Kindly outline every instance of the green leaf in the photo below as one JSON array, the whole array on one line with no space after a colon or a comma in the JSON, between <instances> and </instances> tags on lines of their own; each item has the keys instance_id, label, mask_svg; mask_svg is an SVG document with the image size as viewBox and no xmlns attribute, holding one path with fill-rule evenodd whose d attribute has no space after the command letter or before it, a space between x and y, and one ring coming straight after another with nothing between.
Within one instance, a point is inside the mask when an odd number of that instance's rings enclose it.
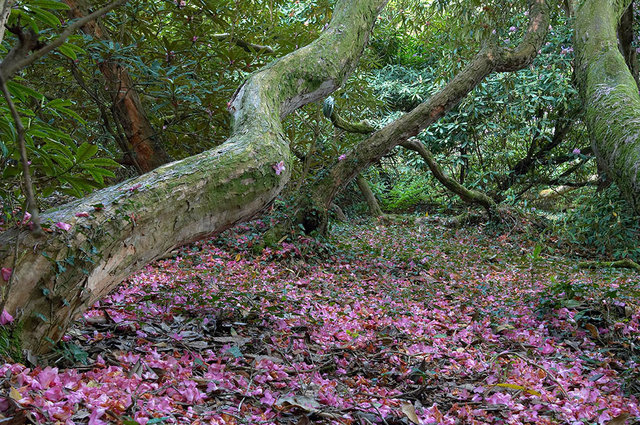
<instances>
[{"instance_id":1,"label":"green leaf","mask_svg":"<svg viewBox=\"0 0 640 425\"><path fill-rule=\"evenodd\" d=\"M92 157L96 154L98 150L98 146L91 144L87 142L83 142L78 148L76 152L76 162L80 163Z\"/></svg>"},{"instance_id":2,"label":"green leaf","mask_svg":"<svg viewBox=\"0 0 640 425\"><path fill-rule=\"evenodd\" d=\"M37 7L30 8L30 12L34 15L36 19L48 25L53 27L57 27L61 25L60 20L52 13L44 9Z\"/></svg>"},{"instance_id":3,"label":"green leaf","mask_svg":"<svg viewBox=\"0 0 640 425\"><path fill-rule=\"evenodd\" d=\"M69 58L76 61L77 57L76 52L71 48L70 48L68 44L64 44L59 47L59 49L60 53Z\"/></svg>"},{"instance_id":4,"label":"green leaf","mask_svg":"<svg viewBox=\"0 0 640 425\"><path fill-rule=\"evenodd\" d=\"M109 158L92 158L85 161L84 162L85 165L90 165L100 167L108 167L117 168L121 167L121 165L115 161Z\"/></svg>"},{"instance_id":5,"label":"green leaf","mask_svg":"<svg viewBox=\"0 0 640 425\"><path fill-rule=\"evenodd\" d=\"M39 92L28 87L18 83L14 81L8 81L7 86L11 94L17 97L22 100L24 100L28 97L32 97L36 99L41 101L45 99L45 96L40 93Z\"/></svg>"},{"instance_id":6,"label":"green leaf","mask_svg":"<svg viewBox=\"0 0 640 425\"><path fill-rule=\"evenodd\" d=\"M58 1L52 0L31 0L28 4L38 6L42 8L57 10L69 10L69 6L66 4Z\"/></svg>"},{"instance_id":7,"label":"green leaf","mask_svg":"<svg viewBox=\"0 0 640 425\"><path fill-rule=\"evenodd\" d=\"M239 347L237 346L233 346L228 349L227 348L227 353L231 354L232 356L236 358L240 358L244 356L243 355Z\"/></svg>"}]
</instances>

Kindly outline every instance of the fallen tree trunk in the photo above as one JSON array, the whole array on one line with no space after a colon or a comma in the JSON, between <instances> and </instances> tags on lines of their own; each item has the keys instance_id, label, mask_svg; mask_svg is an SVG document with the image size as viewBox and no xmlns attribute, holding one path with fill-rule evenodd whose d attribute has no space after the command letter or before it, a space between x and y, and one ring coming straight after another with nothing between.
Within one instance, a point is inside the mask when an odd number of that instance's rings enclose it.
<instances>
[{"instance_id":1,"label":"fallen tree trunk","mask_svg":"<svg viewBox=\"0 0 640 425\"><path fill-rule=\"evenodd\" d=\"M142 176L94 193L87 197L42 214L43 224L49 223L53 232L39 239L25 229L11 229L0 235L0 267L12 269L12 282L2 306L17 319L22 345L36 353L46 352L61 337L71 320L110 291L133 272L177 246L220 232L259 213L276 197L290 178L291 153L280 120L304 104L322 99L340 86L356 66L377 16L387 0L342 0L336 5L331 23L316 41L274 62L248 79L238 91L230 105L234 120L232 136L221 146L190 158L162 166Z\"/></svg>"},{"instance_id":2,"label":"fallen tree trunk","mask_svg":"<svg viewBox=\"0 0 640 425\"><path fill-rule=\"evenodd\" d=\"M529 14L530 18L527 32L519 46L513 50L490 44L482 49L464 69L440 91L429 99L395 121L377 131L350 150L343 160L334 162L315 182L306 189L306 194L302 198L303 202L294 215L294 219L305 227L305 231L310 232L315 230L324 231L327 225L327 211L336 195L361 172L390 152L396 146L416 136L423 130L442 117L455 106L486 77L494 72L507 72L519 70L530 64L535 57L547 34L549 18L549 4L544 0L536 0L531 3Z\"/></svg>"},{"instance_id":3,"label":"fallen tree trunk","mask_svg":"<svg viewBox=\"0 0 640 425\"><path fill-rule=\"evenodd\" d=\"M621 18L630 4L630 0L621 1L605 0L586 0L579 3L575 11L575 47L577 60L576 75L580 85L581 96L585 104L585 116L593 150L602 169L616 182L622 193L630 202L636 212L640 213L640 98L637 84L618 47L617 29Z\"/></svg>"}]
</instances>

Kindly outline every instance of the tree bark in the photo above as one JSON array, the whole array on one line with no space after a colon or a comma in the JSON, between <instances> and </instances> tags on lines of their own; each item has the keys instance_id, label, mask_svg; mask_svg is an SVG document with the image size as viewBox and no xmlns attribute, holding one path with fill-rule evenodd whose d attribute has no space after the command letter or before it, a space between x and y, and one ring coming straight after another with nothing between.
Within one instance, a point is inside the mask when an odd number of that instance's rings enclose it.
<instances>
[{"instance_id":1,"label":"tree bark","mask_svg":"<svg viewBox=\"0 0 640 425\"><path fill-rule=\"evenodd\" d=\"M98 67L105 79L110 98L113 103L113 113L115 118L120 125L128 141L134 157L134 163L141 174L147 172L170 161L171 159L164 148L159 136L152 126L150 120L146 114L134 84L127 70L116 61L109 59L98 63ZM86 16L90 8L90 4L84 0L63 0L70 8L70 14L75 18ZM82 27L83 32L97 39L109 40L108 33L98 21L92 21ZM131 153L126 150L125 155Z\"/></svg>"},{"instance_id":2,"label":"tree bark","mask_svg":"<svg viewBox=\"0 0 640 425\"><path fill-rule=\"evenodd\" d=\"M584 0L577 6L575 14L575 45L577 56L576 75L580 85L581 96L586 108L585 118L593 149L601 168L616 182L622 193L630 202L636 212L640 213L640 98L637 85L618 47L617 29L621 17L630 4L630 0L621 1L607 0Z\"/></svg>"},{"instance_id":3,"label":"tree bark","mask_svg":"<svg viewBox=\"0 0 640 425\"><path fill-rule=\"evenodd\" d=\"M5 26L11 13L11 9L15 1L16 0L0 0L0 43L3 41L6 27Z\"/></svg>"},{"instance_id":4,"label":"tree bark","mask_svg":"<svg viewBox=\"0 0 640 425\"><path fill-rule=\"evenodd\" d=\"M369 185L365 178L359 173L356 178L356 182L358 187L363 195L368 205L371 216L375 217L379 217L383 215L383 213L378 203L376 198Z\"/></svg>"},{"instance_id":5,"label":"tree bark","mask_svg":"<svg viewBox=\"0 0 640 425\"><path fill-rule=\"evenodd\" d=\"M631 1L630 5L622 15L618 29L618 37L620 50L624 57L628 67L638 86L640 87L639 67L636 49L633 47L634 35L634 20L633 1Z\"/></svg>"},{"instance_id":6,"label":"tree bark","mask_svg":"<svg viewBox=\"0 0 640 425\"><path fill-rule=\"evenodd\" d=\"M508 72L518 70L530 64L536 55L547 34L549 18L549 4L544 0L534 0L529 11L530 19L527 32L519 46L514 49L504 48L491 44L483 48L465 68L448 84L439 92L400 118L376 132L348 152L344 160L335 162L311 187L307 188L307 195L303 197L304 201L295 215L296 220L304 226L307 232L326 229L328 208L339 191L361 172L387 154L396 146L416 136L423 130L443 116L456 105L487 76L494 72Z\"/></svg>"},{"instance_id":7,"label":"tree bark","mask_svg":"<svg viewBox=\"0 0 640 425\"><path fill-rule=\"evenodd\" d=\"M280 120L302 105L322 99L340 86L357 65L376 18L386 0L340 0L335 7L331 23L315 42L275 61L248 79L238 91L229 107L235 121L231 137L221 146L186 159L162 166L147 174L94 193L87 197L42 214L43 222L71 224L69 231L62 231L52 224L53 232L39 240L23 229L11 229L0 235L0 266L12 268L16 284L9 288L3 307L16 318L23 346L37 353L45 352L61 337L72 319L106 294L133 272L178 246L222 231L261 212L278 194L290 178L291 154Z\"/></svg>"}]
</instances>

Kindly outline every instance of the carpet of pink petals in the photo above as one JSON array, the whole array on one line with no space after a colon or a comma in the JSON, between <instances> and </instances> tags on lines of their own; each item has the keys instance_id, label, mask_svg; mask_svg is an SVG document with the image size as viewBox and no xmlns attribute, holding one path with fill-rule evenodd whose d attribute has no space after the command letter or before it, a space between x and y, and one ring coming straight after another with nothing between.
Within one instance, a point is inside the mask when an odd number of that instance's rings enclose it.
<instances>
[{"instance_id":1,"label":"carpet of pink petals","mask_svg":"<svg viewBox=\"0 0 640 425\"><path fill-rule=\"evenodd\" d=\"M590 330L575 320L577 310L565 307L545 310L541 304L551 284L561 279L604 289L638 287L637 275L629 271L599 272L577 270L573 262L545 251L535 265L529 256L535 245L512 235L484 234L482 229L452 230L437 226L419 230L411 225L355 225L335 229L328 243L304 240L251 254L252 234L245 225L216 240L204 241L181 249L176 256L149 265L96 305L69 331L58 357L65 361L44 368L15 363L1 364L0 416L22 423L65 424L369 424L623 424L639 423L640 407L629 380L639 369L632 356L618 355L601 343L612 332L632 348L640 344L639 311L618 317L613 324ZM635 303L617 300L628 313Z\"/></svg>"}]
</instances>

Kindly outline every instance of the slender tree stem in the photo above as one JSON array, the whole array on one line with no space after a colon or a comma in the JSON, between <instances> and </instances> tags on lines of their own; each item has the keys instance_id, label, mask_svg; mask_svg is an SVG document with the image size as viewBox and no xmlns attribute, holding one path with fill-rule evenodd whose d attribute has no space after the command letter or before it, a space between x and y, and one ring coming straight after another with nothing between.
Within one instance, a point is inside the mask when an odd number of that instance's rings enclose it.
<instances>
[{"instance_id":1,"label":"slender tree stem","mask_svg":"<svg viewBox=\"0 0 640 425\"><path fill-rule=\"evenodd\" d=\"M26 209L31 215L31 220L33 224L33 234L40 236L44 234L40 222L39 211L37 205L29 168L25 139L25 130L21 118L13 101L4 78L0 74L0 88L6 101L16 126L17 140L19 147L22 166L24 183L26 191L27 204Z\"/></svg>"}]
</instances>

